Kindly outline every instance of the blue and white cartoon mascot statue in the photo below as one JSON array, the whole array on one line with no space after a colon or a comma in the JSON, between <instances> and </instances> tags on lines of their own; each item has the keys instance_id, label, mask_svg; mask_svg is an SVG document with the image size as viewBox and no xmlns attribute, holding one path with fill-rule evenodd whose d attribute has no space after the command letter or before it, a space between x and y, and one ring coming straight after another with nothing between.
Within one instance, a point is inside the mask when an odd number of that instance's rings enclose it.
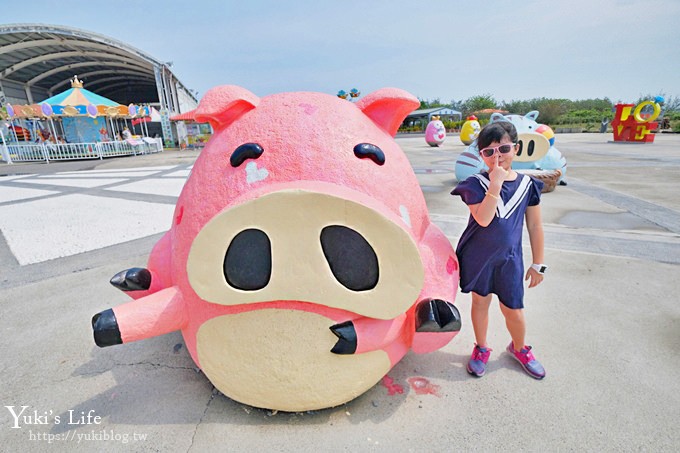
<instances>
[{"instance_id":1,"label":"blue and white cartoon mascot statue","mask_svg":"<svg viewBox=\"0 0 680 453\"><path fill-rule=\"evenodd\" d=\"M567 167L565 158L554 146L555 139L553 131L549 126L537 123L538 111L532 111L523 116L513 114L504 116L498 113L491 114L490 123L509 120L516 128L518 133L519 149L511 167L517 170L526 170L526 172L539 177L541 172L559 170L560 174L558 180L560 185L566 185L565 179ZM456 179L462 181L474 174L489 170L480 157L476 139L457 159L455 167Z\"/></svg>"}]
</instances>

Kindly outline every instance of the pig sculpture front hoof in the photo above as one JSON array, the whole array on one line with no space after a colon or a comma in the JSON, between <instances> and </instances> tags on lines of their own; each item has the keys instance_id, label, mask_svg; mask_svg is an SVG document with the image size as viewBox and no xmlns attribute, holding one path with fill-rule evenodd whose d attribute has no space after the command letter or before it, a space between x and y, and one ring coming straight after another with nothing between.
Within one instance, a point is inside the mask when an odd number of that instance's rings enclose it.
<instances>
[{"instance_id":1,"label":"pig sculpture front hoof","mask_svg":"<svg viewBox=\"0 0 680 453\"><path fill-rule=\"evenodd\" d=\"M439 299L431 299L421 301L416 308L416 332L456 332L461 330L461 318L458 309L452 304Z\"/></svg>"},{"instance_id":2,"label":"pig sculpture front hoof","mask_svg":"<svg viewBox=\"0 0 680 453\"><path fill-rule=\"evenodd\" d=\"M123 291L149 290L151 282L151 274L146 268L131 268L122 271L113 276L110 281L112 285Z\"/></svg>"}]
</instances>

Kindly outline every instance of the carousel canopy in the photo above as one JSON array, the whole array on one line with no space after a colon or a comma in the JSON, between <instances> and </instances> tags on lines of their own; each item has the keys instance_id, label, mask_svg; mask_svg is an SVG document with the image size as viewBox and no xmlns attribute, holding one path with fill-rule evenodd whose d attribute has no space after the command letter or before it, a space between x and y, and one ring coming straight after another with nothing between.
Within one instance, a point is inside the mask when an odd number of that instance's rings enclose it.
<instances>
[{"instance_id":1,"label":"carousel canopy","mask_svg":"<svg viewBox=\"0 0 680 453\"><path fill-rule=\"evenodd\" d=\"M45 103L53 106L66 106L87 105L89 104L111 106L120 106L120 104L109 99L94 93L84 88L82 82L79 82L76 75L75 81L72 81L72 88L69 89L59 94L42 101L41 104Z\"/></svg>"},{"instance_id":2,"label":"carousel canopy","mask_svg":"<svg viewBox=\"0 0 680 453\"><path fill-rule=\"evenodd\" d=\"M86 116L95 117L99 116L116 117L132 117L149 115L148 107L125 106L83 88L83 84L75 75L71 82L71 88L38 104L26 105L14 105L6 104L7 112L10 117L25 118L41 118L55 116Z\"/></svg>"}]
</instances>

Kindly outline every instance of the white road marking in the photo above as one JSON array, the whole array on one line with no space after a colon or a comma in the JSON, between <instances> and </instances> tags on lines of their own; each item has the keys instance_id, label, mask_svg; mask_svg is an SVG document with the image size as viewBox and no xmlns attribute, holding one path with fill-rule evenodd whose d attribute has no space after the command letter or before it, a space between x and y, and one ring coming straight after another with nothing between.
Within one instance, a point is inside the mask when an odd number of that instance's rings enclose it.
<instances>
[{"instance_id":1,"label":"white road marking","mask_svg":"<svg viewBox=\"0 0 680 453\"><path fill-rule=\"evenodd\" d=\"M0 176L0 182L9 181L19 179L21 178L34 177L38 175L32 174L30 175L20 175L4 176Z\"/></svg>"},{"instance_id":2,"label":"white road marking","mask_svg":"<svg viewBox=\"0 0 680 453\"><path fill-rule=\"evenodd\" d=\"M25 179L20 181L33 184L38 184L62 186L90 188L126 181L126 179L109 179L105 178L101 179L64 179L54 178L50 179L44 178L38 179Z\"/></svg>"},{"instance_id":3,"label":"white road marking","mask_svg":"<svg viewBox=\"0 0 680 453\"><path fill-rule=\"evenodd\" d=\"M20 188L14 187L2 187L0 190L0 202L4 202L20 200L32 198L58 193L58 192L51 191L38 189Z\"/></svg>"},{"instance_id":4,"label":"white road marking","mask_svg":"<svg viewBox=\"0 0 680 453\"><path fill-rule=\"evenodd\" d=\"M179 196L186 180L180 179L167 179L155 178L153 179L147 179L106 189L112 191L117 191L138 193L173 196Z\"/></svg>"},{"instance_id":5,"label":"white road marking","mask_svg":"<svg viewBox=\"0 0 680 453\"><path fill-rule=\"evenodd\" d=\"M150 176L159 173L159 171L141 171L137 172L131 171L108 172L106 173L87 171L76 173L58 173L49 175L45 175L45 177L49 176L51 178L82 178L103 177L107 178L132 177L137 177Z\"/></svg>"},{"instance_id":6,"label":"white road marking","mask_svg":"<svg viewBox=\"0 0 680 453\"><path fill-rule=\"evenodd\" d=\"M188 169L184 169L186 170L181 170L170 173L163 175L165 178L165 176L172 177L188 177L190 173L190 170Z\"/></svg>"},{"instance_id":7,"label":"white road marking","mask_svg":"<svg viewBox=\"0 0 680 453\"><path fill-rule=\"evenodd\" d=\"M76 194L0 207L0 227L11 251L22 266L98 249L162 232L170 228L174 209L173 205L90 196Z\"/></svg>"},{"instance_id":8,"label":"white road marking","mask_svg":"<svg viewBox=\"0 0 680 453\"><path fill-rule=\"evenodd\" d=\"M155 171L169 170L174 168L177 166L157 166L155 167L145 167L127 168L107 169L87 170L79 171L59 172L59 174L66 174L101 173L103 174L108 173L129 172L142 173L142 172Z\"/></svg>"}]
</instances>

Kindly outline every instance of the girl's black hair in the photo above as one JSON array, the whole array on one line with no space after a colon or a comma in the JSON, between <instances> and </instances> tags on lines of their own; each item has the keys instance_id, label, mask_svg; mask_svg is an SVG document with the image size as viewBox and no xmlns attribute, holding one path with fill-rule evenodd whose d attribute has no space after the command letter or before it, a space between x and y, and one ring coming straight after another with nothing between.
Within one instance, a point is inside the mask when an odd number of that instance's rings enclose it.
<instances>
[{"instance_id":1,"label":"girl's black hair","mask_svg":"<svg viewBox=\"0 0 680 453\"><path fill-rule=\"evenodd\" d=\"M477 138L477 146L479 150L481 150L487 147L494 142L500 142L504 136L508 136L513 143L517 143L518 139L517 131L514 125L508 121L502 121L498 122L487 124L480 132Z\"/></svg>"}]
</instances>

